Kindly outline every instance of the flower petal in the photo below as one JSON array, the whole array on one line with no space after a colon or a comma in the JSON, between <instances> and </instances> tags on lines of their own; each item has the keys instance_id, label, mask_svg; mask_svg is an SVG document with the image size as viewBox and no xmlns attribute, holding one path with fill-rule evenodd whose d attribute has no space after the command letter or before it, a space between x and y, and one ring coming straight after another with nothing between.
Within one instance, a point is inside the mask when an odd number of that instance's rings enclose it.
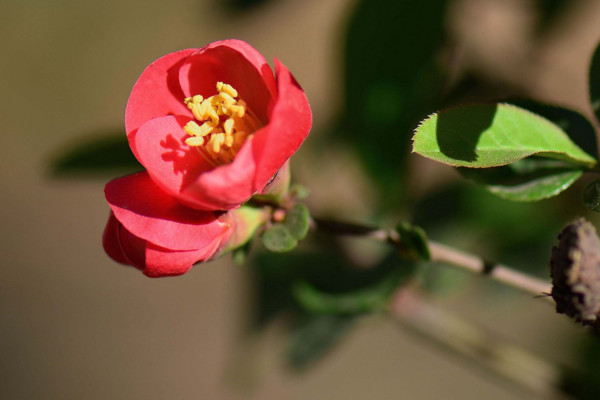
<instances>
[{"instance_id":1,"label":"flower petal","mask_svg":"<svg viewBox=\"0 0 600 400\"><path fill-rule=\"evenodd\" d=\"M215 238L222 238L228 234L231 226L218 220L215 212L205 212L192 209L181 205L174 197L170 196L158 187L150 178L146 172L142 172L116 179L108 183L105 188L106 198L117 220L132 234L157 246L172 250L197 250L213 244Z\"/></svg>"},{"instance_id":2,"label":"flower petal","mask_svg":"<svg viewBox=\"0 0 600 400\"><path fill-rule=\"evenodd\" d=\"M249 199L255 191L252 184L255 169L252 146L252 138L248 139L242 147L231 164L218 167L212 169L196 149L192 148L185 143L185 139L190 136L183 131L183 126L190 120L185 117L167 116L149 121L134 134L132 147L154 182L180 202L190 207L202 210L227 210L238 206Z\"/></svg>"},{"instance_id":3,"label":"flower petal","mask_svg":"<svg viewBox=\"0 0 600 400\"><path fill-rule=\"evenodd\" d=\"M145 252L147 241L134 235L130 232L117 220L118 228L118 239L124 256L127 260L127 264L131 265L144 272L146 260Z\"/></svg>"},{"instance_id":4,"label":"flower petal","mask_svg":"<svg viewBox=\"0 0 600 400\"><path fill-rule=\"evenodd\" d=\"M217 94L216 83L220 81L231 85L238 91L239 97L245 101L253 112L266 124L268 120L270 109L276 98L277 94L276 83L271 69L262 55L247 43L239 40L225 40L212 43L200 49L195 53L186 58L179 71L179 84L187 97L200 94L206 97Z\"/></svg>"},{"instance_id":5,"label":"flower petal","mask_svg":"<svg viewBox=\"0 0 600 400\"><path fill-rule=\"evenodd\" d=\"M221 244L221 241L217 239L208 246L200 250L182 251L173 251L156 246L134 235L117 222L118 226L122 249L130 264L143 271L144 274L149 277L160 277L180 275L186 273L196 262L205 261L213 256Z\"/></svg>"},{"instance_id":6,"label":"flower petal","mask_svg":"<svg viewBox=\"0 0 600 400\"><path fill-rule=\"evenodd\" d=\"M183 188L196 179L203 172L211 168L198 151L187 145L184 140L190 136L184 132L183 127L190 119L186 117L164 116L147 121L138 131L131 136L130 144L140 163L145 167L155 183L172 196L178 197Z\"/></svg>"},{"instance_id":7,"label":"flower petal","mask_svg":"<svg viewBox=\"0 0 600 400\"><path fill-rule=\"evenodd\" d=\"M208 260L217 250L221 243L220 241L216 241L210 245L200 250L190 251L170 251L148 243L146 249L146 265L144 270L144 274L149 277L159 277L180 275L186 273L195 263Z\"/></svg>"},{"instance_id":8,"label":"flower petal","mask_svg":"<svg viewBox=\"0 0 600 400\"><path fill-rule=\"evenodd\" d=\"M125 116L126 131L128 136L136 131L145 122L154 118L167 115L192 115L183 102L185 97L178 83L179 69L187 56L194 53L198 49L187 49L165 55L154 62L145 69L135 84L128 101Z\"/></svg>"},{"instance_id":9,"label":"flower petal","mask_svg":"<svg viewBox=\"0 0 600 400\"><path fill-rule=\"evenodd\" d=\"M134 235L128 231L117 221L118 234L122 251L128 261L127 263L143 271L146 276L153 277L160 277L181 275L187 272L195 263L209 259L215 252L221 244L221 241L217 239L211 245L199 250L183 251L173 251L156 246Z\"/></svg>"},{"instance_id":10,"label":"flower petal","mask_svg":"<svg viewBox=\"0 0 600 400\"><path fill-rule=\"evenodd\" d=\"M111 211L103 234L103 246L106 253L115 261L122 264L130 264L129 260L124 255L119 242L119 226L120 224Z\"/></svg>"},{"instance_id":11,"label":"flower petal","mask_svg":"<svg viewBox=\"0 0 600 400\"><path fill-rule=\"evenodd\" d=\"M253 149L256 162L256 171L254 181L255 190L261 190L273 177L276 173L301 145L309 133L312 123L312 116L309 104L304 92L286 67L275 58L275 66L278 89L278 98L273 108L269 124L260 133L255 135Z\"/></svg>"},{"instance_id":12,"label":"flower petal","mask_svg":"<svg viewBox=\"0 0 600 400\"><path fill-rule=\"evenodd\" d=\"M196 206L202 209L213 210L217 209L222 210L226 210L235 208L249 200L256 191L253 187L253 179L255 168L255 161L253 155L253 145L254 137L250 137L244 144L231 164L220 166L198 175L196 181L191 181L183 187L179 197L181 200L187 203L195 202Z\"/></svg>"}]
</instances>

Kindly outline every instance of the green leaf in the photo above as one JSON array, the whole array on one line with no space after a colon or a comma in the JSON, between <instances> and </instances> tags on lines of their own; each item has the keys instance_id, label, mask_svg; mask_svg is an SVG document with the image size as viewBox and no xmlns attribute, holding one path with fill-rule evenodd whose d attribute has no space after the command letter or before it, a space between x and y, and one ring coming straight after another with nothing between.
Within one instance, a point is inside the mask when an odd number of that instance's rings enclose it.
<instances>
[{"instance_id":1,"label":"green leaf","mask_svg":"<svg viewBox=\"0 0 600 400\"><path fill-rule=\"evenodd\" d=\"M316 316L310 316L299 325L293 335L288 352L289 361L294 368L299 369L303 369L326 354L350 329L354 324L356 318L352 316L328 315L318 315Z\"/></svg>"},{"instance_id":2,"label":"green leaf","mask_svg":"<svg viewBox=\"0 0 600 400\"><path fill-rule=\"evenodd\" d=\"M425 233L422 229L407 222L400 223L396 229L405 248L405 251L409 253L408 255L415 259L429 260L431 256L429 250L427 237Z\"/></svg>"},{"instance_id":3,"label":"green leaf","mask_svg":"<svg viewBox=\"0 0 600 400\"><path fill-rule=\"evenodd\" d=\"M286 252L291 250L295 248L297 244L297 241L287 227L282 224L275 224L265 231L262 236L262 242L265 247L269 250L275 252Z\"/></svg>"},{"instance_id":4,"label":"green leaf","mask_svg":"<svg viewBox=\"0 0 600 400\"><path fill-rule=\"evenodd\" d=\"M505 199L516 201L536 201L555 196L565 190L581 177L582 170L569 167L559 161L540 159L534 157L517 161L507 166L485 169L479 169L459 168L460 173L465 177L483 185L488 191Z\"/></svg>"},{"instance_id":5,"label":"green leaf","mask_svg":"<svg viewBox=\"0 0 600 400\"><path fill-rule=\"evenodd\" d=\"M585 205L591 210L598 212L600 212L600 180L596 180L587 185L583 192L583 200Z\"/></svg>"},{"instance_id":6,"label":"green leaf","mask_svg":"<svg viewBox=\"0 0 600 400\"><path fill-rule=\"evenodd\" d=\"M474 105L450 109L432 115L422 122L416 130L413 140L413 151L425 157L454 166L477 168L484 168L502 166L533 155L557 159L584 166L593 166L597 161L571 141L566 133L556 125L540 116L518 107L507 104L488 104L484 105Z\"/></svg>"},{"instance_id":7,"label":"green leaf","mask_svg":"<svg viewBox=\"0 0 600 400\"><path fill-rule=\"evenodd\" d=\"M593 125L586 117L575 111L561 106L552 105L530 100L511 100L506 102L528 110L536 114L538 114L554 123L562 129L569 137L573 142L588 154L596 157L598 154L596 135L596 131Z\"/></svg>"},{"instance_id":8,"label":"green leaf","mask_svg":"<svg viewBox=\"0 0 600 400\"><path fill-rule=\"evenodd\" d=\"M369 286L353 291L338 293L330 293L319 290L309 283L305 281L300 281L295 284L293 288L294 296L303 309L313 314L356 314L376 311L381 309L387 304L388 300L400 283L405 274L400 268L395 268L387 277L373 285Z\"/></svg>"},{"instance_id":9,"label":"green leaf","mask_svg":"<svg viewBox=\"0 0 600 400\"><path fill-rule=\"evenodd\" d=\"M287 214L284 222L285 226L296 240L301 240L305 238L308 232L310 216L308 208L303 204L296 204Z\"/></svg>"},{"instance_id":10,"label":"green leaf","mask_svg":"<svg viewBox=\"0 0 600 400\"><path fill-rule=\"evenodd\" d=\"M51 164L51 170L53 174L61 176L63 175L86 174L113 174L117 171L130 172L138 171L143 169L132 153L124 133L106 132L108 133L102 133L100 137L94 137L72 147L57 157Z\"/></svg>"},{"instance_id":11,"label":"green leaf","mask_svg":"<svg viewBox=\"0 0 600 400\"><path fill-rule=\"evenodd\" d=\"M591 104L597 120L600 122L600 42L596 48L594 52L590 66L589 73L589 92Z\"/></svg>"}]
</instances>

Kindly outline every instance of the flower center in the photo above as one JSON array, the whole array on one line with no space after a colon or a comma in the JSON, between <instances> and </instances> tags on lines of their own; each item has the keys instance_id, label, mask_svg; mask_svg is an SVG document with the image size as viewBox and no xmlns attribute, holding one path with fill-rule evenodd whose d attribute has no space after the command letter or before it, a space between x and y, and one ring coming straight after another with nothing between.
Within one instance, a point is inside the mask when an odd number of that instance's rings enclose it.
<instances>
[{"instance_id":1,"label":"flower center","mask_svg":"<svg viewBox=\"0 0 600 400\"><path fill-rule=\"evenodd\" d=\"M197 149L207 162L213 166L223 165L232 162L235 156L245 141L251 134L263 125L242 99L237 100L238 93L231 85L221 82L217 82L216 86L218 94L205 99L200 95L186 98L184 102L191 111L197 121L192 120L185 125L183 129L190 137L185 139L186 144Z\"/></svg>"}]
</instances>

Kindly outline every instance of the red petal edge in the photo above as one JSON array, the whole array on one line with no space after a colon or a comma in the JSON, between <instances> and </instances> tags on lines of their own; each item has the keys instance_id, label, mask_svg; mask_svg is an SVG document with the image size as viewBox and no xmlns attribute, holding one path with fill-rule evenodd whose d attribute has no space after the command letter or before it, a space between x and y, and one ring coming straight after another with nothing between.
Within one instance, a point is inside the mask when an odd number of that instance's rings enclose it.
<instances>
[{"instance_id":1,"label":"red petal edge","mask_svg":"<svg viewBox=\"0 0 600 400\"><path fill-rule=\"evenodd\" d=\"M184 96L178 81L179 69L187 56L194 53L198 49L187 49L168 54L156 60L145 69L135 84L128 100L125 115L126 132L129 138L144 123L154 118L167 115L192 115L183 102Z\"/></svg>"},{"instance_id":2,"label":"red petal edge","mask_svg":"<svg viewBox=\"0 0 600 400\"><path fill-rule=\"evenodd\" d=\"M197 250L212 245L215 240L219 240L228 235L231 226L218 220L216 213L196 210L181 205L177 200L160 189L150 178L146 172L142 172L116 179L108 183L105 188L105 196L116 219L132 234L157 246L171 250Z\"/></svg>"},{"instance_id":3,"label":"red petal edge","mask_svg":"<svg viewBox=\"0 0 600 400\"><path fill-rule=\"evenodd\" d=\"M216 94L216 82L220 81L232 85L238 92L240 98L244 100L257 116L266 124L268 120L271 108L277 96L277 86L271 69L262 55L255 49L247 43L240 40L232 39L214 42L200 49L185 60L179 71L179 82L184 93L189 97L199 93L205 97Z\"/></svg>"},{"instance_id":4,"label":"red petal edge","mask_svg":"<svg viewBox=\"0 0 600 400\"><path fill-rule=\"evenodd\" d=\"M274 106L269 124L260 133L255 135L255 142L253 147L257 170L255 174L254 185L255 190L260 191L272 178L275 174L298 149L310 132L312 121L312 116L310 106L304 92L286 67L275 58L275 66L278 89L278 99Z\"/></svg>"},{"instance_id":5,"label":"red petal edge","mask_svg":"<svg viewBox=\"0 0 600 400\"><path fill-rule=\"evenodd\" d=\"M123 227L111 212L104 236L104 247L108 255L119 263L131 265L143 271L146 276L155 278L185 274L195 263L205 261L211 258L223 244L221 240L217 240L202 249L189 251L173 251L156 246L134 235Z\"/></svg>"}]
</instances>

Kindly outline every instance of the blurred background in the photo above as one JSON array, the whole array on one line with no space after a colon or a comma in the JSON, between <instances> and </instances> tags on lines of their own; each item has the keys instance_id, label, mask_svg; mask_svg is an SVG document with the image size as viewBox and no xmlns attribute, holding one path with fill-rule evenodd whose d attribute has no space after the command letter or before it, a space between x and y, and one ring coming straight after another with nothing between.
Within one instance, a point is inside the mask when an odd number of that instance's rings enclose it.
<instances>
[{"instance_id":1,"label":"blurred background","mask_svg":"<svg viewBox=\"0 0 600 400\"><path fill-rule=\"evenodd\" d=\"M566 106L592 118L587 92L588 63L600 36L600 2L592 0L404 0L180 0L146 2L138 0L3 0L0 4L0 61L1 181L0 205L2 270L0 284L0 399L397 399L558 399L557 388L578 398L598 398L597 341L539 299L445 267L412 264L403 282L420 293L417 305L394 317L384 310L358 315L313 316L293 302L289 283L304 278L321 289L342 292L389 279L388 249L353 239L308 241L294 253L277 257L265 255L257 244L248 262L238 267L228 257L200 266L178 278L149 280L134 269L115 264L102 251L101 235L109 211L102 192L105 182L135 168L123 139L123 116L130 89L146 65L164 54L230 37L248 41L271 62L275 56L288 66L307 93L314 115L314 131L292 162L294 178L312 191L307 201L314 214L390 226L405 218L423 226L432 238L481 254L548 280L547 261L558 230L583 211L577 187L555 199L533 204L515 204L500 200L460 178L454 170L408 155L412 131L420 119L444 106L472 101L524 97ZM330 258L328 247L343 255ZM94 148L114 151L94 154Z\"/></svg>"}]
</instances>

